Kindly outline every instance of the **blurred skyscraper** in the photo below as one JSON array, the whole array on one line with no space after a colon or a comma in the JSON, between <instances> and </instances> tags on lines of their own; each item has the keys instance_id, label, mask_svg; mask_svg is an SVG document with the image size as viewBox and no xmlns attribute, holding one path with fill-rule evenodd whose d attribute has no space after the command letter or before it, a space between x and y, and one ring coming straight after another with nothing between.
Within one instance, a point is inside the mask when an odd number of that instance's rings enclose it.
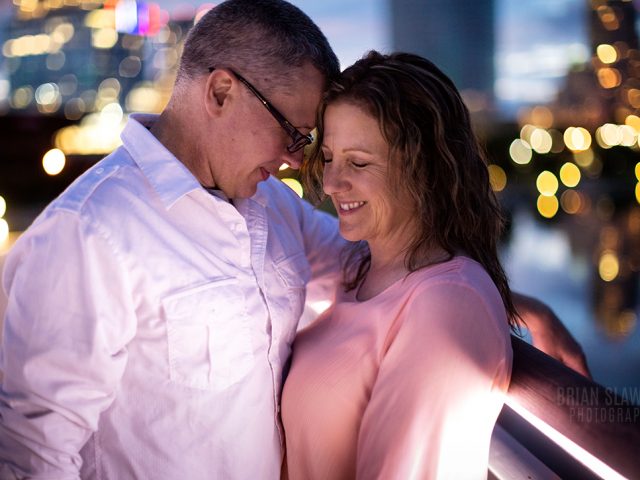
<instances>
[{"instance_id":1,"label":"blurred skyscraper","mask_svg":"<svg viewBox=\"0 0 640 480\"><path fill-rule=\"evenodd\" d=\"M575 65L566 77L562 88L555 102L551 105L554 113L556 126L563 127L574 124L580 124L595 131L600 125L609 122L632 125L636 129L640 128L638 117L640 110L640 54L636 29L636 8L632 2L623 0L595 0L584 5L588 23L590 56L588 62Z\"/></svg>"},{"instance_id":2,"label":"blurred skyscraper","mask_svg":"<svg viewBox=\"0 0 640 480\"><path fill-rule=\"evenodd\" d=\"M392 42L395 50L407 51L419 54L433 61L452 79L463 93L471 109L488 107L492 102L494 83L494 0L470 0L462 1L440 0L390 0L391 8Z\"/></svg>"}]
</instances>

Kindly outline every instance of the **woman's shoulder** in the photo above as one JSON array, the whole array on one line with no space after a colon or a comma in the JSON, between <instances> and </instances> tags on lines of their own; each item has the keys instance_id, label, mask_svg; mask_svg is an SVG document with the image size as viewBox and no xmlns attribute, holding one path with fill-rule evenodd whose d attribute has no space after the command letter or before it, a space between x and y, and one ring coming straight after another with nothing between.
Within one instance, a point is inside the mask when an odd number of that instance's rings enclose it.
<instances>
[{"instance_id":1,"label":"woman's shoulder","mask_svg":"<svg viewBox=\"0 0 640 480\"><path fill-rule=\"evenodd\" d=\"M455 255L454 257L445 262L420 269L409 275L407 279L418 292L426 290L436 285L447 285L464 287L474 290L478 289L483 290L488 287L498 293L496 288L491 278L481 264L471 258L461 255Z\"/></svg>"},{"instance_id":2,"label":"woman's shoulder","mask_svg":"<svg viewBox=\"0 0 640 480\"><path fill-rule=\"evenodd\" d=\"M472 324L475 328L479 323L495 325L502 337L509 332L505 308L497 288L489 275L477 261L462 255L457 255L447 262L416 271L406 279L412 282L406 290L408 306L412 312L426 318L435 317L440 321L446 317L450 322Z\"/></svg>"}]
</instances>

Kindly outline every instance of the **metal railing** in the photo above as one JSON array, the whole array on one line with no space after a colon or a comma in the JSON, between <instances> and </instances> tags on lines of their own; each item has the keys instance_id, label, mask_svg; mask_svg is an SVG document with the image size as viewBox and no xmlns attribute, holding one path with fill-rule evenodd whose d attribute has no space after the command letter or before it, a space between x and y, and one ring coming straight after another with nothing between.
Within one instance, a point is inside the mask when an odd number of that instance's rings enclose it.
<instances>
[{"instance_id":1,"label":"metal railing","mask_svg":"<svg viewBox=\"0 0 640 480\"><path fill-rule=\"evenodd\" d=\"M640 407L625 399L614 390L606 388L580 375L518 338L512 337L514 357L512 377L505 406L498 420L498 429L505 432L548 468L561 478L640 478Z\"/></svg>"}]
</instances>

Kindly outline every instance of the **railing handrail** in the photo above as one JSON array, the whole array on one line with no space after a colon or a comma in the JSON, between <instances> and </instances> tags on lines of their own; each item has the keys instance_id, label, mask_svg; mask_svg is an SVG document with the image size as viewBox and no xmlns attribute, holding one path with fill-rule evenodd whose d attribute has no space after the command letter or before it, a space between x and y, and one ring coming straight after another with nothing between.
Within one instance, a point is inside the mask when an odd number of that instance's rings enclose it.
<instances>
[{"instance_id":1,"label":"railing handrail","mask_svg":"<svg viewBox=\"0 0 640 480\"><path fill-rule=\"evenodd\" d=\"M512 336L513 356L513 369L507 404L513 402L532 414L623 476L630 478L640 478L640 407L623 398L612 389L608 389L579 374L520 339Z\"/></svg>"}]
</instances>

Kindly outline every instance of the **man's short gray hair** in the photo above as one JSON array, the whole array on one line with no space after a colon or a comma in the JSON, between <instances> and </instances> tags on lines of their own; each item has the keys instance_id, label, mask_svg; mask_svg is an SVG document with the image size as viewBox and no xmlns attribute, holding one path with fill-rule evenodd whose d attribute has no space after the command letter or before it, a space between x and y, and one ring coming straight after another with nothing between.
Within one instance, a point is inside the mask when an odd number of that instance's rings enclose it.
<instances>
[{"instance_id":1,"label":"man's short gray hair","mask_svg":"<svg viewBox=\"0 0 640 480\"><path fill-rule=\"evenodd\" d=\"M210 67L230 67L255 82L268 92L276 86L288 86L295 78L291 78L297 67L310 63L329 80L335 78L340 71L338 59L318 26L299 8L283 0L226 0L207 12L191 30L185 43L178 73L178 81L207 74Z\"/></svg>"}]
</instances>

